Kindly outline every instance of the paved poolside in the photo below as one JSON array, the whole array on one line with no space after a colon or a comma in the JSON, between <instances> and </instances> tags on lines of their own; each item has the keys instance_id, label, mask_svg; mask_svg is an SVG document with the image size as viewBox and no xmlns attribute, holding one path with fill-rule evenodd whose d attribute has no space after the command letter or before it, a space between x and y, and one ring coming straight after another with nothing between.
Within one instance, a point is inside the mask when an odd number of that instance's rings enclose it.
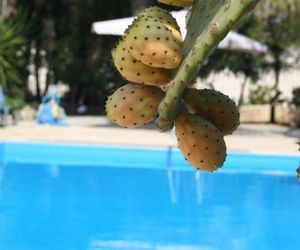
<instances>
[{"instance_id":1,"label":"paved poolside","mask_svg":"<svg viewBox=\"0 0 300 250\"><path fill-rule=\"evenodd\" d=\"M111 145L122 145L160 147L166 147L171 144L176 147L176 140L174 134L166 133L159 133L153 124L147 126L143 128L135 129L128 129L120 128L111 124L105 117L68 117L69 127L56 127L45 125L41 126L36 124L32 121L21 122L16 126L9 126L5 128L0 128L0 141L37 141L48 142L73 143ZM291 154L299 154L298 147L296 143L300 137L300 129L291 129L287 127L272 125L243 124L239 128L233 135L226 137L227 146L229 150L233 151L248 152Z\"/></svg>"}]
</instances>

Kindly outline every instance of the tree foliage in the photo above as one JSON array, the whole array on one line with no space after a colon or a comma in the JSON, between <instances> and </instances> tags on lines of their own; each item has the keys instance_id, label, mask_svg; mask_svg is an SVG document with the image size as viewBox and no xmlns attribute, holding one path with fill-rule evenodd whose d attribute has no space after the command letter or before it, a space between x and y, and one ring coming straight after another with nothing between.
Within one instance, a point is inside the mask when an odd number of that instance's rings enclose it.
<instances>
[{"instance_id":1,"label":"tree foliage","mask_svg":"<svg viewBox=\"0 0 300 250\"><path fill-rule=\"evenodd\" d=\"M28 47L34 48L37 52L33 55L28 55L35 66L36 71L39 67L44 66L48 68L47 85L43 92L40 86L40 84L37 80L37 100L48 90L49 84L54 84L58 82L68 83L70 90L64 100L68 105L73 112L80 101L88 105L95 106L103 108L106 97L111 90L121 84L121 79L112 64L110 52L116 42L120 38L111 36L99 36L91 32L91 27L93 22L129 16L150 2L149 0L138 0L139 4L136 7L131 0L126 0L118 2L112 1L84 0L54 0L50 1L40 0L18 0L18 6L22 8L26 7L30 9L32 19L39 24L38 32L31 38ZM38 72L36 72L36 78L38 79Z\"/></svg>"},{"instance_id":2,"label":"tree foliage","mask_svg":"<svg viewBox=\"0 0 300 250\"><path fill-rule=\"evenodd\" d=\"M21 81L19 72L18 72L16 63L17 59L17 55L20 50L21 52L22 46L26 44L26 40L25 33L26 27L23 22L24 20L24 16L20 15L20 17L16 17L10 20L5 20L0 17L0 82L2 86L6 89L13 84L20 84Z\"/></svg>"},{"instance_id":3,"label":"tree foliage","mask_svg":"<svg viewBox=\"0 0 300 250\"><path fill-rule=\"evenodd\" d=\"M271 121L274 121L274 116L275 104L279 101L280 93L278 89L280 81L280 75L282 71L288 67L293 66L288 64L286 58L293 58L297 47L300 45L300 31L299 33L300 21L299 17L300 13L300 0L288 0L284 1L278 0L266 0L261 2L251 19L251 26L248 32L249 35L266 44L269 48L269 55L271 59L269 63L269 68L274 72L274 83L273 87L274 91L273 96L271 99L272 108Z\"/></svg>"},{"instance_id":4,"label":"tree foliage","mask_svg":"<svg viewBox=\"0 0 300 250\"><path fill-rule=\"evenodd\" d=\"M300 107L300 87L296 88L293 90L293 96L292 103L295 105Z\"/></svg>"},{"instance_id":5,"label":"tree foliage","mask_svg":"<svg viewBox=\"0 0 300 250\"><path fill-rule=\"evenodd\" d=\"M242 52L227 50L222 50L218 49L212 54L204 65L199 72L199 77L206 78L211 73L217 73L222 71L226 69L237 75L241 74L245 77L250 79L251 81L256 82L260 75L264 62L264 61L260 56L253 54Z\"/></svg>"},{"instance_id":6,"label":"tree foliage","mask_svg":"<svg viewBox=\"0 0 300 250\"><path fill-rule=\"evenodd\" d=\"M9 107L15 110L22 108L25 104L26 83L23 78L24 73L27 72L27 66L28 64L24 56L27 50L28 38L34 29L31 25L32 24L29 17L29 13L23 9L22 9L9 18L0 17L0 84L3 88L6 96L6 102Z\"/></svg>"}]
</instances>

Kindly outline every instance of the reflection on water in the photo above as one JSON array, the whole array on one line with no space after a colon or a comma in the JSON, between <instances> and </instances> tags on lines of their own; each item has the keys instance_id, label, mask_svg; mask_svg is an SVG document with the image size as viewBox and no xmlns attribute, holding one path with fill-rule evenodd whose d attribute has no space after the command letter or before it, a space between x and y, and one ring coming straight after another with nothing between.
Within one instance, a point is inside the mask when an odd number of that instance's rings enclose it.
<instances>
[{"instance_id":1,"label":"reflection on water","mask_svg":"<svg viewBox=\"0 0 300 250\"><path fill-rule=\"evenodd\" d=\"M203 176L201 180L200 176L201 178L201 173L200 171L196 171L195 173L196 189L196 193L197 201L198 203L202 203L203 199L203 194L205 187L206 186L202 185L204 183Z\"/></svg>"},{"instance_id":2,"label":"reflection on water","mask_svg":"<svg viewBox=\"0 0 300 250\"><path fill-rule=\"evenodd\" d=\"M74 167L39 165L24 165L11 164L0 167L0 250L113 250L222 250L285 249L290 250L299 249L300 241L299 233L300 229L300 186L293 177L243 174L210 174L188 171L182 172L178 170L110 168L100 167Z\"/></svg>"}]
</instances>

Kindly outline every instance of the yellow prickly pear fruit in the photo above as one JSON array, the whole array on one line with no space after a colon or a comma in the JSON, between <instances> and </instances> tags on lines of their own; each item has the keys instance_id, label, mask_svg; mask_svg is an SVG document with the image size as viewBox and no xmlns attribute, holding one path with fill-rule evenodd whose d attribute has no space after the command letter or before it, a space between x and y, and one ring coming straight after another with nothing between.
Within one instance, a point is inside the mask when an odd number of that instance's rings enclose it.
<instances>
[{"instance_id":1,"label":"yellow prickly pear fruit","mask_svg":"<svg viewBox=\"0 0 300 250\"><path fill-rule=\"evenodd\" d=\"M195 0L158 0L158 2L163 3L169 5L180 7L187 7L193 5L194 1Z\"/></svg>"},{"instance_id":2,"label":"yellow prickly pear fruit","mask_svg":"<svg viewBox=\"0 0 300 250\"><path fill-rule=\"evenodd\" d=\"M114 63L116 67L122 76L127 80L131 82L143 84L148 85L165 85L169 80L169 71L165 69L152 67L144 64L139 61L132 56L128 51L126 44L125 39L123 39L117 44L116 48L112 51L112 55Z\"/></svg>"},{"instance_id":3,"label":"yellow prickly pear fruit","mask_svg":"<svg viewBox=\"0 0 300 250\"><path fill-rule=\"evenodd\" d=\"M185 103L190 113L200 116L210 122L220 130L223 135L227 135L231 134L236 130L240 123L239 120L239 112L237 107L233 101L227 96L218 91L207 89L198 90L196 89L187 89L183 97Z\"/></svg>"},{"instance_id":4,"label":"yellow prickly pear fruit","mask_svg":"<svg viewBox=\"0 0 300 250\"><path fill-rule=\"evenodd\" d=\"M145 64L151 66L161 68L166 68L168 69L177 68L181 62L182 56L180 43L175 39L171 31L163 24L156 19L148 17L140 17L134 24L128 32L127 36L125 40L130 53L133 57Z\"/></svg>"},{"instance_id":5,"label":"yellow prickly pear fruit","mask_svg":"<svg viewBox=\"0 0 300 250\"><path fill-rule=\"evenodd\" d=\"M215 171L222 166L225 160L226 156L226 146L222 135L218 129L208 121L194 115L186 113L181 113L175 121L176 133L177 138L179 147L186 160L194 167L200 170L211 172Z\"/></svg>"},{"instance_id":6,"label":"yellow prickly pear fruit","mask_svg":"<svg viewBox=\"0 0 300 250\"><path fill-rule=\"evenodd\" d=\"M151 122L154 117L157 113L157 108L165 93L160 89L156 87L152 86L144 86L142 85L129 83L115 91L114 94L109 97L106 103L106 108L107 116L112 122L117 124L123 127L132 128L139 127Z\"/></svg>"},{"instance_id":7,"label":"yellow prickly pear fruit","mask_svg":"<svg viewBox=\"0 0 300 250\"><path fill-rule=\"evenodd\" d=\"M165 10L159 7L155 6L147 8L140 13L139 17L143 18L148 17L156 19L165 25L172 33L175 39L179 42L183 41L182 40L180 29L176 20L172 15L172 14Z\"/></svg>"}]
</instances>

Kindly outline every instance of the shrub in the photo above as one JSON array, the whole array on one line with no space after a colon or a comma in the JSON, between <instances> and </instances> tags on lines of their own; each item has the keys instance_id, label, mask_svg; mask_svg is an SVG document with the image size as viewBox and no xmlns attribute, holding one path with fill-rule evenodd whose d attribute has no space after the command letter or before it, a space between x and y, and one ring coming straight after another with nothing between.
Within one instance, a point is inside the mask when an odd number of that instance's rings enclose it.
<instances>
[{"instance_id":1,"label":"shrub","mask_svg":"<svg viewBox=\"0 0 300 250\"><path fill-rule=\"evenodd\" d=\"M270 104L272 98L273 88L268 86L257 86L257 88L251 91L250 96L250 103L253 104L257 105L264 104Z\"/></svg>"},{"instance_id":2,"label":"shrub","mask_svg":"<svg viewBox=\"0 0 300 250\"><path fill-rule=\"evenodd\" d=\"M296 105L296 106L300 106L300 87L297 87L299 88L295 88L293 91L293 94L292 103Z\"/></svg>"},{"instance_id":3,"label":"shrub","mask_svg":"<svg viewBox=\"0 0 300 250\"><path fill-rule=\"evenodd\" d=\"M23 89L17 87L13 87L9 89L6 94L6 105L11 109L14 111L18 111L22 109L25 105L25 95Z\"/></svg>"}]
</instances>

